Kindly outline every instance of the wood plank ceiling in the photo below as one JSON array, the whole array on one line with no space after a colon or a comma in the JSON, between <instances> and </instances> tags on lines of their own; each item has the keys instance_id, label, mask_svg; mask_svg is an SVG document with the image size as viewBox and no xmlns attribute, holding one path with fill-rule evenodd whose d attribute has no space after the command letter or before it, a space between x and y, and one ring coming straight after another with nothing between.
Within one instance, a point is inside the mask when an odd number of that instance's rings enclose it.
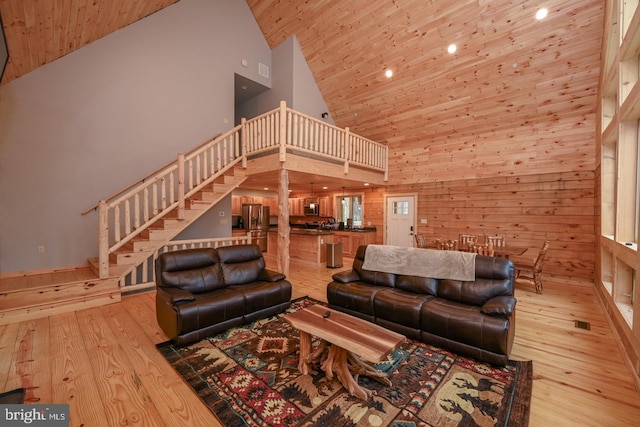
<instances>
[{"instance_id":1,"label":"wood plank ceiling","mask_svg":"<svg viewBox=\"0 0 640 427\"><path fill-rule=\"evenodd\" d=\"M413 0L391 1L354 0L297 2L293 0L247 0L269 45L273 47L294 34L297 38L336 124L374 140L387 143L391 147L390 174L392 183L399 184L444 180L583 170L593 170L595 149L595 117L603 28L604 2L597 0L554 0L545 2L509 0ZM549 11L547 19L535 20L536 9L545 6ZM455 54L446 53L450 43L458 45ZM383 73L390 68L395 74L389 80Z\"/></svg>"},{"instance_id":2,"label":"wood plank ceiling","mask_svg":"<svg viewBox=\"0 0 640 427\"><path fill-rule=\"evenodd\" d=\"M447 179L593 169L596 101L603 30L604 1L596 0L551 0L544 2L528 0L312 0L246 0L271 48L295 34L336 124L391 147L391 176L396 184ZM0 9L11 55L3 84L177 1L173 0L0 0ZM548 7L550 16L539 22L533 17L540 6ZM412 165L428 158L430 165L446 165L422 170ZM450 42L458 45L455 54L446 53ZM384 76L386 68L394 72L392 79Z\"/></svg>"}]
</instances>

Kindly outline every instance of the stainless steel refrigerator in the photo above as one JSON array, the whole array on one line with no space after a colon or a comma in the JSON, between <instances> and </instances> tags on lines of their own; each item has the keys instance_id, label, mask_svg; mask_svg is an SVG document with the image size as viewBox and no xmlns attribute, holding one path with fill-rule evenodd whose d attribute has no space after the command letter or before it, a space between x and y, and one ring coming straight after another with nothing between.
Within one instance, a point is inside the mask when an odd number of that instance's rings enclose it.
<instances>
[{"instance_id":1,"label":"stainless steel refrigerator","mask_svg":"<svg viewBox=\"0 0 640 427\"><path fill-rule=\"evenodd\" d=\"M256 243L259 245L262 252L266 252L267 248L269 224L269 207L258 204L242 204L242 216L246 230L251 233L252 243Z\"/></svg>"}]
</instances>

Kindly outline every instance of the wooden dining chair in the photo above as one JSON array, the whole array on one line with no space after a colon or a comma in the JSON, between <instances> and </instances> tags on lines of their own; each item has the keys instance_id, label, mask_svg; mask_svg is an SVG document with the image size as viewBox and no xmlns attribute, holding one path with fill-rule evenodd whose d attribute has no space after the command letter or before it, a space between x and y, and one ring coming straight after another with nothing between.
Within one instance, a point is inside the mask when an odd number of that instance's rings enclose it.
<instances>
[{"instance_id":1,"label":"wooden dining chair","mask_svg":"<svg viewBox=\"0 0 640 427\"><path fill-rule=\"evenodd\" d=\"M506 245L506 238L503 234L503 236L494 235L496 236L485 235L485 244L489 244L490 243L492 244L494 248L504 248ZM504 258L509 258L507 254ZM496 255L500 257L502 256L500 255Z\"/></svg>"},{"instance_id":2,"label":"wooden dining chair","mask_svg":"<svg viewBox=\"0 0 640 427\"><path fill-rule=\"evenodd\" d=\"M457 251L458 249L458 240L440 239L436 240L436 248L440 250L453 250Z\"/></svg>"},{"instance_id":3,"label":"wooden dining chair","mask_svg":"<svg viewBox=\"0 0 640 427\"><path fill-rule=\"evenodd\" d=\"M421 248L426 248L427 246L427 240L425 235L423 234L416 234L414 235L416 243L416 247Z\"/></svg>"},{"instance_id":4,"label":"wooden dining chair","mask_svg":"<svg viewBox=\"0 0 640 427\"><path fill-rule=\"evenodd\" d=\"M494 247L505 247L506 245L506 236L503 235L501 236L496 235L494 236L485 235L485 244L492 243Z\"/></svg>"},{"instance_id":5,"label":"wooden dining chair","mask_svg":"<svg viewBox=\"0 0 640 427\"><path fill-rule=\"evenodd\" d=\"M469 252L477 253L478 255L489 256L495 256L493 244L491 243L487 243L483 244L470 244L469 247Z\"/></svg>"},{"instance_id":6,"label":"wooden dining chair","mask_svg":"<svg viewBox=\"0 0 640 427\"><path fill-rule=\"evenodd\" d=\"M478 243L478 236L474 235L466 234L460 234L459 237L459 241L460 245L464 246Z\"/></svg>"},{"instance_id":7,"label":"wooden dining chair","mask_svg":"<svg viewBox=\"0 0 640 427\"><path fill-rule=\"evenodd\" d=\"M545 241L539 253L533 260L532 264L523 263L519 262L515 264L516 272L516 280L521 280L535 286L536 293L541 294L543 289L541 278L542 268L550 245L548 241Z\"/></svg>"}]
</instances>

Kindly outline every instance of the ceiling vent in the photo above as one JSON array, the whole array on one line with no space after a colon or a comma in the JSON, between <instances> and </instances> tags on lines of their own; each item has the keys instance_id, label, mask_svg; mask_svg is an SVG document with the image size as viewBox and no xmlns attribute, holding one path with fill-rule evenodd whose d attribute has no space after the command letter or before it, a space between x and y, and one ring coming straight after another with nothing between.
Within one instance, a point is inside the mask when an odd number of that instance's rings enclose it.
<instances>
[{"instance_id":1,"label":"ceiling vent","mask_svg":"<svg viewBox=\"0 0 640 427\"><path fill-rule=\"evenodd\" d=\"M270 73L269 66L265 65L266 64L259 63L258 66L258 74L263 77L268 78L269 78Z\"/></svg>"}]
</instances>

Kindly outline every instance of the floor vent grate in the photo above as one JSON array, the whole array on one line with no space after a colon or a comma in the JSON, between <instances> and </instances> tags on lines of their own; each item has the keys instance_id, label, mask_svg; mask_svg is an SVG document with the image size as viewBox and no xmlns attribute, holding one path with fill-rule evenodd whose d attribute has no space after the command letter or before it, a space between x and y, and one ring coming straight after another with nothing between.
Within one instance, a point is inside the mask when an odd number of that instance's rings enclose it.
<instances>
[{"instance_id":1,"label":"floor vent grate","mask_svg":"<svg viewBox=\"0 0 640 427\"><path fill-rule=\"evenodd\" d=\"M576 320L575 323L575 327L580 329L589 330L590 330L590 323L585 321Z\"/></svg>"}]
</instances>

